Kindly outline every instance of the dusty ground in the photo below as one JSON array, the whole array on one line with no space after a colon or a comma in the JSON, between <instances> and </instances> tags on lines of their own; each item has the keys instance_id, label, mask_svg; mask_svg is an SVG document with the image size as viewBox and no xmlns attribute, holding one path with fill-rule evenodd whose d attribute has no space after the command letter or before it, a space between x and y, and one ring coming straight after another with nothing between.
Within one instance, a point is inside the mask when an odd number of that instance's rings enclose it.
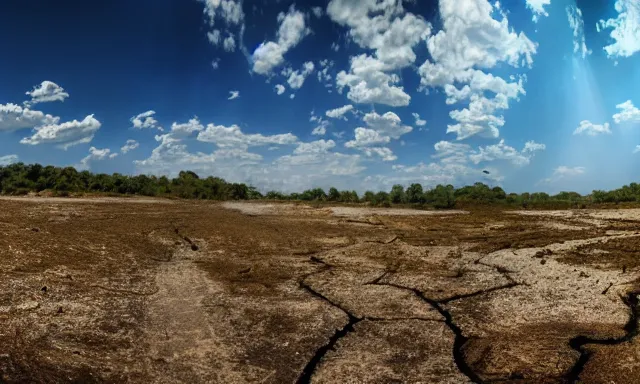
<instances>
[{"instance_id":1,"label":"dusty ground","mask_svg":"<svg viewBox=\"0 0 640 384\"><path fill-rule=\"evenodd\" d=\"M515 212L475 211L466 213L316 208L298 205L190 202L141 199L31 199L0 199L0 382L234 383L640 383L640 340L638 334L640 279L640 214L636 211Z\"/></svg>"}]
</instances>

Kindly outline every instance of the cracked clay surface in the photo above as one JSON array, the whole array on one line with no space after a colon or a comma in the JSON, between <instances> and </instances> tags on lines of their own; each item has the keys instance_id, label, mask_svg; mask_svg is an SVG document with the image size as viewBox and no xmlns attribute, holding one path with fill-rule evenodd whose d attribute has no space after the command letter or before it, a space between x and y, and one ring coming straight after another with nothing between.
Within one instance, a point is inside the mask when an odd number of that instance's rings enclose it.
<instances>
[{"instance_id":1,"label":"cracked clay surface","mask_svg":"<svg viewBox=\"0 0 640 384\"><path fill-rule=\"evenodd\" d=\"M640 383L640 340L638 336L640 281L640 217L635 210L417 212L391 209L380 210L351 207L323 208L291 204L182 202L150 199L3 199L0 206L0 383L124 383Z\"/></svg>"}]
</instances>

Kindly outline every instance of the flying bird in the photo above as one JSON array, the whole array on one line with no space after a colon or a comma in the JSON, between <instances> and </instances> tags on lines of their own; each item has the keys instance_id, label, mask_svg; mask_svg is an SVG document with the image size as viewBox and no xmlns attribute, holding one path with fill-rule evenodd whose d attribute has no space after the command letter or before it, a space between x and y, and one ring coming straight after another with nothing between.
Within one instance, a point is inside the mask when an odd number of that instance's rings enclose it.
<instances>
[{"instance_id":1,"label":"flying bird","mask_svg":"<svg viewBox=\"0 0 640 384\"><path fill-rule=\"evenodd\" d=\"M490 172L486 170L481 171L486 174L490 174Z\"/></svg>"}]
</instances>

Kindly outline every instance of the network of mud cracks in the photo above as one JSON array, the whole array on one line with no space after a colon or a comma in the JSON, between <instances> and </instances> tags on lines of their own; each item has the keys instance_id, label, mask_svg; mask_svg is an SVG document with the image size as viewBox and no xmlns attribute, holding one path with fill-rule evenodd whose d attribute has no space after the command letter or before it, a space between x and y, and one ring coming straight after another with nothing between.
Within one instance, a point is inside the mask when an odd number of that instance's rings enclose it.
<instances>
[{"instance_id":1,"label":"network of mud cracks","mask_svg":"<svg viewBox=\"0 0 640 384\"><path fill-rule=\"evenodd\" d=\"M306 206L122 200L0 200L0 382L56 382L383 383L640 383L640 344L637 337L640 287L640 215L638 211L515 212L483 211L437 213L364 209L351 207L315 208Z\"/></svg>"}]
</instances>

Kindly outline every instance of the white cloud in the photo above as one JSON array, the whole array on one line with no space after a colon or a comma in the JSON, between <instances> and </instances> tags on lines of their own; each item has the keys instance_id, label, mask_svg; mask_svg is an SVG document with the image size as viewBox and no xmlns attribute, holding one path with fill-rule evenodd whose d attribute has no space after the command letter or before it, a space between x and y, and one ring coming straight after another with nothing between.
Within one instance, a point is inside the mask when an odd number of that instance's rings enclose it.
<instances>
[{"instance_id":1,"label":"white cloud","mask_svg":"<svg viewBox=\"0 0 640 384\"><path fill-rule=\"evenodd\" d=\"M510 28L506 15L502 12L502 20L493 19L495 8L486 0L441 0L439 4L440 14L444 28L427 39L427 45L433 61L426 60L419 68L421 79L421 88L443 87L447 96L447 103L452 104L469 99L469 106L465 109L451 111L450 116L457 122L449 126L447 132L457 134L458 141L477 134L487 137L499 137L499 127L504 126L504 118L496 113L507 108L509 99L517 99L520 94L525 94L521 81L509 83L501 78L485 72L501 63L506 63L512 67L531 66L538 47L523 33L517 33ZM487 91L496 94L493 96L484 96Z\"/></svg>"},{"instance_id":2,"label":"white cloud","mask_svg":"<svg viewBox=\"0 0 640 384\"><path fill-rule=\"evenodd\" d=\"M317 126L313 129L312 134L313 135L317 135L321 136L326 134L326 131L330 124L329 121L325 120L321 117L315 115L314 111L311 111L311 116L309 121L317 123Z\"/></svg>"},{"instance_id":3,"label":"white cloud","mask_svg":"<svg viewBox=\"0 0 640 384\"><path fill-rule=\"evenodd\" d=\"M390 137L381 135L380 133L372 129L359 127L355 129L355 139L345 143L345 147L352 148L362 148L373 145L380 144L385 144L390 142Z\"/></svg>"},{"instance_id":4,"label":"white cloud","mask_svg":"<svg viewBox=\"0 0 640 384\"><path fill-rule=\"evenodd\" d=\"M247 148L252 146L275 145L288 145L298 143L298 138L294 135L290 133L284 134L279 134L266 136L261 134L244 134L236 124L229 127L219 125L209 124L204 131L200 132L197 137L198 141L214 143L222 148Z\"/></svg>"},{"instance_id":5,"label":"white cloud","mask_svg":"<svg viewBox=\"0 0 640 384\"><path fill-rule=\"evenodd\" d=\"M340 25L349 27L349 35L355 43L363 48L375 50L375 57L391 70L395 70L411 65L417 58L412 48L431 33L431 25L421 17L404 11L401 2L393 0L389 1L365 0L355 2L351 0L331 0L327 7L327 13L332 20Z\"/></svg>"},{"instance_id":6,"label":"white cloud","mask_svg":"<svg viewBox=\"0 0 640 384\"><path fill-rule=\"evenodd\" d=\"M312 130L312 135L315 135L322 136L326 134L326 130L328 123L329 122L324 121L323 122Z\"/></svg>"},{"instance_id":7,"label":"white cloud","mask_svg":"<svg viewBox=\"0 0 640 384\"><path fill-rule=\"evenodd\" d=\"M640 151L640 145L636 145L636 146L633 152L635 155L635 153L639 153Z\"/></svg>"},{"instance_id":8,"label":"white cloud","mask_svg":"<svg viewBox=\"0 0 640 384\"><path fill-rule=\"evenodd\" d=\"M330 61L327 59L325 59L320 61L320 65L321 69L317 71L317 77L319 82L324 82L326 87L330 87L333 85L329 83L332 81L332 76L333 75L329 74L329 70L335 65L334 61Z\"/></svg>"},{"instance_id":9,"label":"white cloud","mask_svg":"<svg viewBox=\"0 0 640 384\"><path fill-rule=\"evenodd\" d=\"M336 146L335 142L332 140L319 140L311 142L305 143L300 143L293 153L296 155L307 154L312 154L327 153L328 151Z\"/></svg>"},{"instance_id":10,"label":"white cloud","mask_svg":"<svg viewBox=\"0 0 640 384\"><path fill-rule=\"evenodd\" d=\"M554 171L551 177L542 180L537 183L540 184L549 184L554 183L563 179L574 177L584 174L586 171L585 167L579 167L558 166Z\"/></svg>"},{"instance_id":11,"label":"white cloud","mask_svg":"<svg viewBox=\"0 0 640 384\"><path fill-rule=\"evenodd\" d=\"M55 143L61 148L65 150L72 146L91 142L95 134L101 128L101 123L92 115L88 115L81 121L74 120L60 124L53 124L41 126L35 128L35 133L30 137L23 138L19 143L33 145Z\"/></svg>"},{"instance_id":12,"label":"white cloud","mask_svg":"<svg viewBox=\"0 0 640 384\"><path fill-rule=\"evenodd\" d=\"M394 112L388 112L382 115L380 115L375 112L365 114L364 119L365 123L371 128L380 133L388 136L394 139L398 139L399 137L412 131L412 127L405 125L403 125L401 119Z\"/></svg>"},{"instance_id":13,"label":"white cloud","mask_svg":"<svg viewBox=\"0 0 640 384\"><path fill-rule=\"evenodd\" d=\"M524 153L533 153L537 151L542 151L546 149L546 145L544 144L537 143L533 141L529 141L525 143L525 146L522 151Z\"/></svg>"},{"instance_id":14,"label":"white cloud","mask_svg":"<svg viewBox=\"0 0 640 384\"><path fill-rule=\"evenodd\" d=\"M118 153L111 153L111 149L98 149L92 146L89 150L89 155L83 158L80 162L80 168L85 169L89 167L89 163L93 161L98 161L107 159L111 159L117 157Z\"/></svg>"},{"instance_id":15,"label":"white cloud","mask_svg":"<svg viewBox=\"0 0 640 384\"><path fill-rule=\"evenodd\" d=\"M389 148L385 147L366 147L362 149L363 153L369 157L376 155L380 157L384 161L393 161L397 160L397 156L393 154L393 153Z\"/></svg>"},{"instance_id":16,"label":"white cloud","mask_svg":"<svg viewBox=\"0 0 640 384\"><path fill-rule=\"evenodd\" d=\"M277 95L281 95L285 92L286 88L282 85L280 84L276 84L274 88L277 94Z\"/></svg>"},{"instance_id":17,"label":"white cloud","mask_svg":"<svg viewBox=\"0 0 640 384\"><path fill-rule=\"evenodd\" d=\"M617 19L600 20L598 30L612 29L610 36L615 42L603 48L606 52L609 58L627 57L631 56L640 50L640 2L637 0L616 0L615 4L615 8L618 13Z\"/></svg>"},{"instance_id":18,"label":"white cloud","mask_svg":"<svg viewBox=\"0 0 640 384\"><path fill-rule=\"evenodd\" d=\"M505 144L503 139L497 144L484 147L479 147L479 151L475 151L469 155L469 159L475 164L479 164L481 162L488 162L498 160L503 160L508 161L517 166L528 165L535 152L544 150L547 147L543 144L539 144L532 141L526 143L524 148L522 151L518 151L512 147Z\"/></svg>"},{"instance_id":19,"label":"white cloud","mask_svg":"<svg viewBox=\"0 0 640 384\"><path fill-rule=\"evenodd\" d=\"M209 41L212 45L217 46L220 44L221 38L221 34L220 30L216 29L212 30L213 31L208 32L207 36Z\"/></svg>"},{"instance_id":20,"label":"white cloud","mask_svg":"<svg viewBox=\"0 0 640 384\"><path fill-rule=\"evenodd\" d=\"M335 52L338 52L340 48L339 44L335 42L334 41L331 45L331 49Z\"/></svg>"},{"instance_id":21,"label":"white cloud","mask_svg":"<svg viewBox=\"0 0 640 384\"><path fill-rule=\"evenodd\" d=\"M296 95L294 94L290 94L289 98L292 99L294 99Z\"/></svg>"},{"instance_id":22,"label":"white cloud","mask_svg":"<svg viewBox=\"0 0 640 384\"><path fill-rule=\"evenodd\" d=\"M306 35L310 33L309 29L306 27L305 16L302 12L298 11L292 6L286 14L282 13L278 14L278 20L280 24L277 34L277 42L268 41L262 43L257 47L252 56L253 68L254 72L265 75L271 73L273 69L280 66L284 61L284 54L297 45Z\"/></svg>"},{"instance_id":23,"label":"white cloud","mask_svg":"<svg viewBox=\"0 0 640 384\"><path fill-rule=\"evenodd\" d=\"M568 18L569 24L573 31L573 37L574 53L579 53L582 58L587 58L585 57L593 52L587 48L586 43L584 31L584 22L581 10L575 6L571 6L567 6L566 10Z\"/></svg>"},{"instance_id":24,"label":"white cloud","mask_svg":"<svg viewBox=\"0 0 640 384\"><path fill-rule=\"evenodd\" d=\"M354 108L353 105L349 105L326 111L325 114L326 116L331 118L342 119L346 121L348 120L345 115L348 112L353 111Z\"/></svg>"},{"instance_id":25,"label":"white cloud","mask_svg":"<svg viewBox=\"0 0 640 384\"><path fill-rule=\"evenodd\" d=\"M230 35L226 37L223 42L223 47L225 51L230 52L234 52L236 49L236 43L234 37L231 35Z\"/></svg>"},{"instance_id":26,"label":"white cloud","mask_svg":"<svg viewBox=\"0 0 640 384\"><path fill-rule=\"evenodd\" d=\"M241 35L244 28L244 23L245 15L242 9L242 0L198 0L204 4L204 11L205 17L211 30L207 34L208 39L213 46L218 46L222 40L221 37L221 30L213 27L219 25L217 22L221 21L228 37L223 40L223 46L226 51L235 51L236 47L235 40L232 35L232 31L236 31Z\"/></svg>"},{"instance_id":27,"label":"white cloud","mask_svg":"<svg viewBox=\"0 0 640 384\"><path fill-rule=\"evenodd\" d=\"M374 51L374 55L364 54L351 58L350 72L341 71L337 76L337 84L340 94L344 87L349 87L348 98L357 103L371 103L384 104L397 107L409 105L411 97L400 87L395 85L400 82L399 76L393 72L411 65L416 61L416 55L412 48L430 35L431 25L422 18L411 13L406 13L400 1L389 1L365 0L356 2L349 0L332 0L327 7L327 13L334 22L349 28L349 37L360 47ZM338 45L333 43L332 48L337 51Z\"/></svg>"},{"instance_id":28,"label":"white cloud","mask_svg":"<svg viewBox=\"0 0 640 384\"><path fill-rule=\"evenodd\" d=\"M171 127L170 138L180 138L187 137L191 135L196 132L202 132L205 128L196 116L185 123L180 123L174 122Z\"/></svg>"},{"instance_id":29,"label":"white cloud","mask_svg":"<svg viewBox=\"0 0 640 384\"><path fill-rule=\"evenodd\" d=\"M610 129L609 123L605 123L601 125L594 124L587 120L583 120L573 133L574 135L578 135L585 134L591 136L596 136L600 134L610 134L612 133Z\"/></svg>"},{"instance_id":30,"label":"white cloud","mask_svg":"<svg viewBox=\"0 0 640 384\"><path fill-rule=\"evenodd\" d=\"M240 97L240 92L236 90L231 90L233 91L229 91L229 95L228 100L232 100L236 99Z\"/></svg>"},{"instance_id":31,"label":"white cloud","mask_svg":"<svg viewBox=\"0 0 640 384\"><path fill-rule=\"evenodd\" d=\"M211 64L213 69L216 70L219 68L220 60L220 58L217 58L213 60Z\"/></svg>"},{"instance_id":32,"label":"white cloud","mask_svg":"<svg viewBox=\"0 0 640 384\"><path fill-rule=\"evenodd\" d=\"M314 15L318 18L322 17L323 15L323 11L322 7L316 6L317 7L312 7L311 9Z\"/></svg>"},{"instance_id":33,"label":"white cloud","mask_svg":"<svg viewBox=\"0 0 640 384\"><path fill-rule=\"evenodd\" d=\"M124 154L136 149L139 147L139 143L135 140L129 139L129 141L128 139L123 147L121 147L121 152Z\"/></svg>"},{"instance_id":34,"label":"white cloud","mask_svg":"<svg viewBox=\"0 0 640 384\"><path fill-rule=\"evenodd\" d=\"M287 81L291 89L300 89L303 85L307 77L314 71L315 67L313 63L309 61L304 63L301 71L294 71L290 68L285 69L282 74L287 74L284 76L289 76Z\"/></svg>"},{"instance_id":35,"label":"white cloud","mask_svg":"<svg viewBox=\"0 0 640 384\"><path fill-rule=\"evenodd\" d=\"M63 102L69 95L64 89L55 83L50 81L43 81L40 85L36 86L32 91L26 92L26 95L30 96L32 100L24 102L24 105L28 107L39 103L59 101Z\"/></svg>"},{"instance_id":36,"label":"white cloud","mask_svg":"<svg viewBox=\"0 0 640 384\"><path fill-rule=\"evenodd\" d=\"M425 126L427 124L426 120L421 119L420 115L419 114L414 112L412 115L414 117L416 126L421 127Z\"/></svg>"},{"instance_id":37,"label":"white cloud","mask_svg":"<svg viewBox=\"0 0 640 384\"><path fill-rule=\"evenodd\" d=\"M159 125L157 120L153 116L157 113L151 109L150 111L145 112L131 118L130 120L132 123L134 128L141 129L157 129L163 132L163 128Z\"/></svg>"},{"instance_id":38,"label":"white cloud","mask_svg":"<svg viewBox=\"0 0 640 384\"><path fill-rule=\"evenodd\" d=\"M440 160L441 163L466 163L468 159L468 156L471 151L471 147L466 144L454 143L446 141L440 141L434 145L435 153L432 157Z\"/></svg>"},{"instance_id":39,"label":"white cloud","mask_svg":"<svg viewBox=\"0 0 640 384\"><path fill-rule=\"evenodd\" d=\"M477 134L487 138L497 138L499 135L499 128L503 126L505 122L503 116L496 116L495 113L499 110L508 108L507 98L502 94L497 94L494 99L489 99L483 96L473 95L469 104L468 108L460 110L454 110L450 112L450 117L458 122L457 124L449 125L447 129L447 133L455 133L457 136L457 140L462 140Z\"/></svg>"},{"instance_id":40,"label":"white cloud","mask_svg":"<svg viewBox=\"0 0 640 384\"><path fill-rule=\"evenodd\" d=\"M395 107L405 106L409 105L411 98L404 90L404 88L394 85L400 82L399 76L395 73L391 74L384 73L392 68L376 58L363 54L351 58L350 72L341 71L337 74L336 83L339 93L341 93L345 87L349 87L348 98L355 103L376 104L383 104Z\"/></svg>"},{"instance_id":41,"label":"white cloud","mask_svg":"<svg viewBox=\"0 0 640 384\"><path fill-rule=\"evenodd\" d=\"M613 115L613 120L618 124L626 122L630 122L635 123L640 122L640 109L636 108L633 104L631 100L627 100L626 102L616 105L616 108L621 110L620 112Z\"/></svg>"},{"instance_id":42,"label":"white cloud","mask_svg":"<svg viewBox=\"0 0 640 384\"><path fill-rule=\"evenodd\" d=\"M17 163L19 159L17 155L2 155L4 156L0 156L0 166L6 166L15 163Z\"/></svg>"},{"instance_id":43,"label":"white cloud","mask_svg":"<svg viewBox=\"0 0 640 384\"><path fill-rule=\"evenodd\" d=\"M526 5L533 13L533 21L536 22L541 15L546 17L548 14L544 7L550 4L551 0L526 0Z\"/></svg>"},{"instance_id":44,"label":"white cloud","mask_svg":"<svg viewBox=\"0 0 640 384\"><path fill-rule=\"evenodd\" d=\"M27 128L32 128L44 125L57 124L61 120L57 117L14 104L11 103L7 104L0 104L0 132L7 131L9 132Z\"/></svg>"}]
</instances>

